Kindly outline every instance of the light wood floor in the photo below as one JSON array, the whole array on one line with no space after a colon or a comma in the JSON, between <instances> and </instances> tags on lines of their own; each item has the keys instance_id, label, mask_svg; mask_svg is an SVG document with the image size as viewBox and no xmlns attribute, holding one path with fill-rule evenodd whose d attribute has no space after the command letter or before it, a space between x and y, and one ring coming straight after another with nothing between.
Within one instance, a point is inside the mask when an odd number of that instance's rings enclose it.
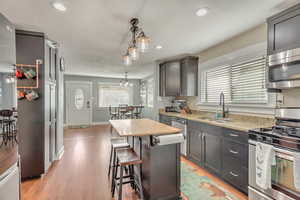
<instances>
[{"instance_id":1,"label":"light wood floor","mask_svg":"<svg viewBox=\"0 0 300 200\"><path fill-rule=\"evenodd\" d=\"M110 127L106 125L101 125L89 128L81 129L69 129L65 131L64 143L65 151L63 158L52 166L48 173L44 177L37 179L29 180L22 183L22 200L111 200L110 189L110 185L107 174L110 146L109 142L110 132ZM183 161L188 163L197 168L197 173L210 177L217 182L223 187L232 192L242 200L246 200L247 197L222 181L211 175L188 160L183 159ZM125 200L135 200L138 198L127 186L124 192Z\"/></svg>"}]
</instances>

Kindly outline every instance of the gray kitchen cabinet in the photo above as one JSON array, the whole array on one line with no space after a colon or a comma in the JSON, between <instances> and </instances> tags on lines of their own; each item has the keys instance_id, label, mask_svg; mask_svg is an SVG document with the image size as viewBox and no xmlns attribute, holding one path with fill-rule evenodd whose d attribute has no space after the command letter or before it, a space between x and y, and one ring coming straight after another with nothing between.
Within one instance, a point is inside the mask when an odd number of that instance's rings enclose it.
<instances>
[{"instance_id":1,"label":"gray kitchen cabinet","mask_svg":"<svg viewBox=\"0 0 300 200\"><path fill-rule=\"evenodd\" d=\"M164 62L159 65L159 96L198 96L198 58L194 57L187 57L180 60Z\"/></svg>"},{"instance_id":2,"label":"gray kitchen cabinet","mask_svg":"<svg viewBox=\"0 0 300 200\"><path fill-rule=\"evenodd\" d=\"M203 135L198 124L198 123L192 121L188 121L188 125L187 129L188 133L188 158L199 165L202 166L203 162L203 153L202 155L203 150L203 146L202 137Z\"/></svg>"},{"instance_id":3,"label":"gray kitchen cabinet","mask_svg":"<svg viewBox=\"0 0 300 200\"><path fill-rule=\"evenodd\" d=\"M180 63L181 65L181 89L180 96L198 96L198 58L196 57L188 57L183 59L182 59Z\"/></svg>"},{"instance_id":4,"label":"gray kitchen cabinet","mask_svg":"<svg viewBox=\"0 0 300 200\"><path fill-rule=\"evenodd\" d=\"M208 132L204 132L203 135L204 153L204 163L206 168L210 171L215 174L220 174L221 172L221 162L222 160L221 155L222 136L213 134Z\"/></svg>"},{"instance_id":5,"label":"gray kitchen cabinet","mask_svg":"<svg viewBox=\"0 0 300 200\"><path fill-rule=\"evenodd\" d=\"M300 31L300 4L298 4L286 10L271 17L267 19L268 27L268 55L274 54L279 52L293 49L298 48L300 47L300 37L299 39Z\"/></svg>"},{"instance_id":6,"label":"gray kitchen cabinet","mask_svg":"<svg viewBox=\"0 0 300 200\"><path fill-rule=\"evenodd\" d=\"M163 64L160 65L160 96L179 96L180 94L180 62L178 61L173 61L171 62L167 62Z\"/></svg>"},{"instance_id":7,"label":"gray kitchen cabinet","mask_svg":"<svg viewBox=\"0 0 300 200\"><path fill-rule=\"evenodd\" d=\"M248 193L247 187L248 187L248 134L244 132L207 124L205 123L189 120L187 125L188 133L188 159L200 166L206 169L220 178L224 180L246 194Z\"/></svg>"}]
</instances>

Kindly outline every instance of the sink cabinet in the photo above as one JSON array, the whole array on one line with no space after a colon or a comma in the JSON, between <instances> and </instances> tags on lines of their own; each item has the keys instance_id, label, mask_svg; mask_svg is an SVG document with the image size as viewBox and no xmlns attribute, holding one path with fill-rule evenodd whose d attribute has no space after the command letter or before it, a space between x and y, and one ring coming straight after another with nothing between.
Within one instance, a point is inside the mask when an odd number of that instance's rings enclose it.
<instances>
[{"instance_id":1,"label":"sink cabinet","mask_svg":"<svg viewBox=\"0 0 300 200\"><path fill-rule=\"evenodd\" d=\"M248 134L245 132L238 131L208 124L189 120L187 125L188 133L188 159L229 183L244 193L248 193L248 143L247 145L248 138Z\"/></svg>"}]
</instances>

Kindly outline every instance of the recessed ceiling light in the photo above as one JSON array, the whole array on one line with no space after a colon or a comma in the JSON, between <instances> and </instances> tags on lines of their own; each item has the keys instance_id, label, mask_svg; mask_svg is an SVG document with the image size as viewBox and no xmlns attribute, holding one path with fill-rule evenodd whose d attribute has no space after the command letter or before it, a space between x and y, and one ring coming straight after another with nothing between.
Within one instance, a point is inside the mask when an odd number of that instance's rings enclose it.
<instances>
[{"instance_id":1,"label":"recessed ceiling light","mask_svg":"<svg viewBox=\"0 0 300 200\"><path fill-rule=\"evenodd\" d=\"M203 7L201 8L196 11L196 15L200 17L207 15L209 11L209 8L205 7Z\"/></svg>"},{"instance_id":2,"label":"recessed ceiling light","mask_svg":"<svg viewBox=\"0 0 300 200\"><path fill-rule=\"evenodd\" d=\"M52 5L55 9L59 11L64 12L67 10L66 6L60 1L54 1L53 0Z\"/></svg>"},{"instance_id":3,"label":"recessed ceiling light","mask_svg":"<svg viewBox=\"0 0 300 200\"><path fill-rule=\"evenodd\" d=\"M155 48L157 49L161 49L164 48L160 45L156 45Z\"/></svg>"}]
</instances>

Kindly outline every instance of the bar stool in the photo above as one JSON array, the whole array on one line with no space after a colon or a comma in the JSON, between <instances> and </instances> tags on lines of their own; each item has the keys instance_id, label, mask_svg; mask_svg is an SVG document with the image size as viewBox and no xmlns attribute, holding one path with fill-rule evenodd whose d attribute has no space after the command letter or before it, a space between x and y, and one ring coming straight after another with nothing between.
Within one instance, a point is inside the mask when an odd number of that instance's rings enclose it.
<instances>
[{"instance_id":1,"label":"bar stool","mask_svg":"<svg viewBox=\"0 0 300 200\"><path fill-rule=\"evenodd\" d=\"M131 146L128 143L126 138L122 137L112 137L111 140L111 146L110 159L109 163L108 176L110 176L111 171L114 166L116 159L116 150L122 148L128 148Z\"/></svg>"},{"instance_id":2,"label":"bar stool","mask_svg":"<svg viewBox=\"0 0 300 200\"><path fill-rule=\"evenodd\" d=\"M118 192L118 200L122 200L122 188L124 184L130 184L134 185L133 189L134 188L138 190L141 199L144 199L142 186L141 177L140 173L135 174L134 171L134 166L136 166L140 167L142 161L140 158L133 149L134 148L127 148L123 149L120 149L116 150L117 157L117 161L113 172L112 187L112 197L114 197L115 191L117 188ZM129 175L123 177L123 173L126 167L130 168L129 169ZM120 175L119 177L117 176L119 166L120 168ZM122 179L130 179L126 181Z\"/></svg>"}]
</instances>

